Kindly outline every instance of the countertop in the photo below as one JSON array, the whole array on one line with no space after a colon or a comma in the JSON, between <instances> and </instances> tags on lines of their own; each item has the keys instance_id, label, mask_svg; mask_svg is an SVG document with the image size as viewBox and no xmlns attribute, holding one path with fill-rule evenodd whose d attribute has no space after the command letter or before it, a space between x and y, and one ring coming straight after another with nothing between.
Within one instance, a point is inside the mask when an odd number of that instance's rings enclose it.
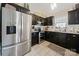
<instances>
[{"instance_id":1,"label":"countertop","mask_svg":"<svg viewBox=\"0 0 79 59\"><path fill-rule=\"evenodd\" d=\"M72 32L68 32L56 31L50 30L46 30L44 31L55 32L63 33L74 34L79 34L79 33ZM31 31L34 32L39 32L37 31Z\"/></svg>"},{"instance_id":2,"label":"countertop","mask_svg":"<svg viewBox=\"0 0 79 59\"><path fill-rule=\"evenodd\" d=\"M56 31L49 30L45 30L45 31L56 32L63 33L74 34L79 34L79 33L70 32L66 32Z\"/></svg>"},{"instance_id":3,"label":"countertop","mask_svg":"<svg viewBox=\"0 0 79 59\"><path fill-rule=\"evenodd\" d=\"M31 31L34 32L39 32L37 31Z\"/></svg>"}]
</instances>

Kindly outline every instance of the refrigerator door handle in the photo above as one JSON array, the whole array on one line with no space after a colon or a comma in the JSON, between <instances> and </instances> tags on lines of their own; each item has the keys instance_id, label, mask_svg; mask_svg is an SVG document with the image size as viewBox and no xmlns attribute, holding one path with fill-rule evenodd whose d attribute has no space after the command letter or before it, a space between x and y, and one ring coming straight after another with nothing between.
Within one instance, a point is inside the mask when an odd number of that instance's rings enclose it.
<instances>
[{"instance_id":1,"label":"refrigerator door handle","mask_svg":"<svg viewBox=\"0 0 79 59\"><path fill-rule=\"evenodd\" d=\"M20 34L20 41L21 43L22 35L22 17L21 18L21 23ZM22 13L21 15L22 16Z\"/></svg>"}]
</instances>

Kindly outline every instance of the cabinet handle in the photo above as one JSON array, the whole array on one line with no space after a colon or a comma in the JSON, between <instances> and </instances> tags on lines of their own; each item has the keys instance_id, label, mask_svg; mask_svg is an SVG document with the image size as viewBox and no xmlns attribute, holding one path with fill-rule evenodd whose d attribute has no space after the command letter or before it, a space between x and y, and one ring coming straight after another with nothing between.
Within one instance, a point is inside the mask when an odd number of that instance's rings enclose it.
<instances>
[{"instance_id":1,"label":"cabinet handle","mask_svg":"<svg viewBox=\"0 0 79 59\"><path fill-rule=\"evenodd\" d=\"M73 37L76 37L74 34Z\"/></svg>"}]
</instances>

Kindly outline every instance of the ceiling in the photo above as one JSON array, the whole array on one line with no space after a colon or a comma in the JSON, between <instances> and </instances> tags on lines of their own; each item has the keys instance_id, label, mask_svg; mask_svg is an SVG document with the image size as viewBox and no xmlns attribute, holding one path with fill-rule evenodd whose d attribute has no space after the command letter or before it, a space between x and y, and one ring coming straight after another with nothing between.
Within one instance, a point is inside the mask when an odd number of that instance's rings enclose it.
<instances>
[{"instance_id":1,"label":"ceiling","mask_svg":"<svg viewBox=\"0 0 79 59\"><path fill-rule=\"evenodd\" d=\"M66 12L75 8L75 3L57 3L57 7L53 10L51 8L50 3L30 3L29 6L30 4L30 9L32 13L35 13L41 16L46 17L59 13L64 12Z\"/></svg>"}]
</instances>

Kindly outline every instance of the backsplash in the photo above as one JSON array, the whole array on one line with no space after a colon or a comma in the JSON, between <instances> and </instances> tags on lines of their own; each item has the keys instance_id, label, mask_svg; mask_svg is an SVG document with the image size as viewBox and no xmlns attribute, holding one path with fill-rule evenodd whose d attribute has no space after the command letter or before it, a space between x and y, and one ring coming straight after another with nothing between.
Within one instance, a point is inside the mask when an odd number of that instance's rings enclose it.
<instances>
[{"instance_id":1,"label":"backsplash","mask_svg":"<svg viewBox=\"0 0 79 59\"><path fill-rule=\"evenodd\" d=\"M68 25L69 28L67 29L72 28L73 28L72 31L76 33L79 32L79 25Z\"/></svg>"},{"instance_id":2,"label":"backsplash","mask_svg":"<svg viewBox=\"0 0 79 59\"><path fill-rule=\"evenodd\" d=\"M69 32L74 33L79 33L79 25L68 25L67 27L63 27L63 28L53 26L49 26L47 30L52 31L64 32L68 32L71 33Z\"/></svg>"}]
</instances>

